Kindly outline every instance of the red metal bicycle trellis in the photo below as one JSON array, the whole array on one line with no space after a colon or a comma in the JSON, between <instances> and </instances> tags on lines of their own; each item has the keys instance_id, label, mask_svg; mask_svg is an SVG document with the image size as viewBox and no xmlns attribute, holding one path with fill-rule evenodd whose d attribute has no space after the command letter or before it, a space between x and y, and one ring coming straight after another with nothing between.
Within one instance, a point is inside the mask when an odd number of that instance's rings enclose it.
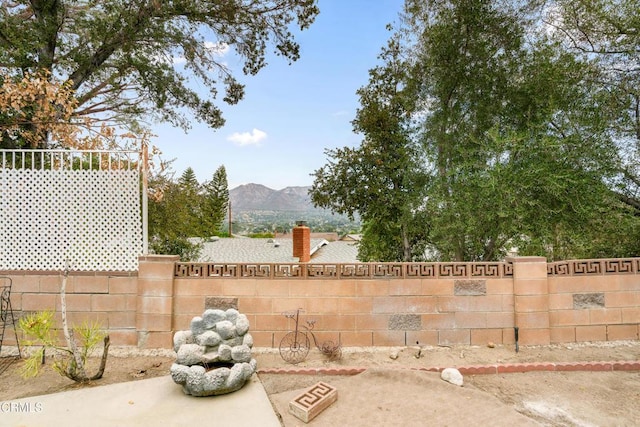
<instances>
[{"instance_id":1,"label":"red metal bicycle trellis","mask_svg":"<svg viewBox=\"0 0 640 427\"><path fill-rule=\"evenodd\" d=\"M314 320L306 320L307 325L300 325L299 318L302 308L295 311L287 312L283 313L284 316L295 320L295 329L287 333L283 338L280 343L279 349L281 357L288 363L295 364L302 362L308 355L310 348L310 341L307 333L311 334L314 344L319 351L331 360L341 359L342 355L341 344L340 342L335 343L330 340L324 342L319 346L313 331L316 321ZM300 330L300 326L304 328L304 332Z\"/></svg>"}]
</instances>

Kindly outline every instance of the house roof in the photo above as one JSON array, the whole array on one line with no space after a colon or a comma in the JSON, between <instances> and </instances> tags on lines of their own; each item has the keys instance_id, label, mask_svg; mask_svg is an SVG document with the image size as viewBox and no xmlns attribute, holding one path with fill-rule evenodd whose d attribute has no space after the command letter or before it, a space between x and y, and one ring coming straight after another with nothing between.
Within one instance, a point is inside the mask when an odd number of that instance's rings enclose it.
<instances>
[{"instance_id":1,"label":"house roof","mask_svg":"<svg viewBox=\"0 0 640 427\"><path fill-rule=\"evenodd\" d=\"M347 235L343 236L341 240L348 241L360 241L361 239L361 234L345 234Z\"/></svg>"},{"instance_id":2,"label":"house roof","mask_svg":"<svg viewBox=\"0 0 640 427\"><path fill-rule=\"evenodd\" d=\"M293 243L291 238L270 239L262 238L251 238L235 237L233 238L221 238L210 241L203 242L203 247L198 262L237 263L251 263L255 262L272 263L293 263L298 262L298 258L293 256ZM311 263L350 263L357 262L357 246L352 242L346 242L340 241L330 242L324 239L312 238L310 243L311 249Z\"/></svg>"}]
</instances>

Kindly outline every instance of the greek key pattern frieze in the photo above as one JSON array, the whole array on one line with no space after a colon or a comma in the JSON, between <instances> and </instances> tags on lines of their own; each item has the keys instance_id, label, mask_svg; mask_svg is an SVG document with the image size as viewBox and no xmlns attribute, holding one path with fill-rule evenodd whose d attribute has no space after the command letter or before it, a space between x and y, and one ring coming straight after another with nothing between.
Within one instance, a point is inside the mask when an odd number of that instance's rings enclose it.
<instances>
[{"instance_id":1,"label":"greek key pattern frieze","mask_svg":"<svg viewBox=\"0 0 640 427\"><path fill-rule=\"evenodd\" d=\"M468 273L468 265L466 264L442 263L444 264L438 264L438 275L441 277L467 277Z\"/></svg>"},{"instance_id":2,"label":"greek key pattern frieze","mask_svg":"<svg viewBox=\"0 0 640 427\"><path fill-rule=\"evenodd\" d=\"M584 260L575 260L552 262L547 265L547 274L550 276L575 276L596 275L619 274L636 274L640 273L640 258L630 258L626 259L606 259Z\"/></svg>"},{"instance_id":3,"label":"greek key pattern frieze","mask_svg":"<svg viewBox=\"0 0 640 427\"><path fill-rule=\"evenodd\" d=\"M273 270L273 276L277 278L299 278L303 276L304 271L303 266L292 264L273 264L268 266Z\"/></svg>"},{"instance_id":4,"label":"greek key pattern frieze","mask_svg":"<svg viewBox=\"0 0 640 427\"><path fill-rule=\"evenodd\" d=\"M377 278L380 277L398 278L404 276L403 265L401 264L375 264L371 273L372 276Z\"/></svg>"},{"instance_id":5,"label":"greek key pattern frieze","mask_svg":"<svg viewBox=\"0 0 640 427\"><path fill-rule=\"evenodd\" d=\"M370 277L370 264L365 264L356 263L354 264L341 264L341 276L344 278L351 278Z\"/></svg>"},{"instance_id":6,"label":"greek key pattern frieze","mask_svg":"<svg viewBox=\"0 0 640 427\"><path fill-rule=\"evenodd\" d=\"M513 268L511 263L494 262L496 263L348 263L344 264L296 263L267 264L249 263L226 264L188 263L177 263L175 269L175 277L206 278L214 277L223 278L282 278L339 279L351 278L360 279L376 279L387 278L391 279L414 278L428 279L449 278L500 278L513 276Z\"/></svg>"},{"instance_id":7,"label":"greek key pattern frieze","mask_svg":"<svg viewBox=\"0 0 640 427\"><path fill-rule=\"evenodd\" d=\"M307 264L306 267L307 278L334 278L338 277L339 268L339 264Z\"/></svg>"},{"instance_id":8,"label":"greek key pattern frieze","mask_svg":"<svg viewBox=\"0 0 640 427\"><path fill-rule=\"evenodd\" d=\"M261 264L241 264L240 267L240 273L241 277L264 278L270 277L270 266Z\"/></svg>"},{"instance_id":9,"label":"greek key pattern frieze","mask_svg":"<svg viewBox=\"0 0 640 427\"><path fill-rule=\"evenodd\" d=\"M407 277L416 278L437 278L437 264L428 263L413 263L406 266Z\"/></svg>"}]
</instances>

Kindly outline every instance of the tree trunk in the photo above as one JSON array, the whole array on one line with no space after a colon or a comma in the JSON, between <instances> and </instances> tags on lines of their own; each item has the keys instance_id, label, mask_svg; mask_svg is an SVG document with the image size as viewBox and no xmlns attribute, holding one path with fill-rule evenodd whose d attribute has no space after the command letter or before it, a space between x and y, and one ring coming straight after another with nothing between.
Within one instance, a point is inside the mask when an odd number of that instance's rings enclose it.
<instances>
[{"instance_id":1,"label":"tree trunk","mask_svg":"<svg viewBox=\"0 0 640 427\"><path fill-rule=\"evenodd\" d=\"M103 353L102 356L100 365L98 370L96 374L90 378L88 379L91 380L96 380L102 378L104 371L106 367L106 363L108 355L108 352L110 344L110 338L108 334L104 339Z\"/></svg>"},{"instance_id":2,"label":"tree trunk","mask_svg":"<svg viewBox=\"0 0 640 427\"><path fill-rule=\"evenodd\" d=\"M86 375L84 371L84 364L81 356L77 349L73 332L69 330L66 312L66 286L68 275L68 268L65 268L63 275L61 289L61 313L63 328L65 339L73 357L73 363L70 364L68 371L72 370L73 377L68 377L77 381L79 381L74 378L77 374L82 382L86 380ZM79 370L79 374L75 373Z\"/></svg>"},{"instance_id":3,"label":"tree trunk","mask_svg":"<svg viewBox=\"0 0 640 427\"><path fill-rule=\"evenodd\" d=\"M403 223L401 226L401 232L403 247L403 261L406 262L411 262L412 258L411 250L411 246L409 240L408 234L407 232L406 227Z\"/></svg>"}]
</instances>

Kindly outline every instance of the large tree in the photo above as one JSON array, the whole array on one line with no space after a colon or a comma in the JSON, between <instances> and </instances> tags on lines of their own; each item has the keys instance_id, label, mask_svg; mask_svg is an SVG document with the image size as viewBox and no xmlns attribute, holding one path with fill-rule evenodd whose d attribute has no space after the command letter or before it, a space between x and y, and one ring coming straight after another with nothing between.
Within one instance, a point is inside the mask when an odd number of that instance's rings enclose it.
<instances>
[{"instance_id":1,"label":"large tree","mask_svg":"<svg viewBox=\"0 0 640 427\"><path fill-rule=\"evenodd\" d=\"M187 168L177 180L173 179L172 172L166 170L161 174L154 174L150 180L150 186L161 191L149 200L149 225L150 247L154 253L180 255L182 261L191 261L197 259L200 247L189 240L189 238L201 236L201 207L202 203L201 192L201 187L192 168Z\"/></svg>"},{"instance_id":2,"label":"large tree","mask_svg":"<svg viewBox=\"0 0 640 427\"><path fill-rule=\"evenodd\" d=\"M621 160L616 122L620 110L613 107L612 91L602 89L603 67L589 55L577 55L551 37L541 21L537 2L462 0L407 0L401 34L403 59L399 74L389 74L390 67L381 66L367 88L360 91L362 106L354 123L366 136L361 148L330 151L334 160L316 173L315 202L339 211L362 213L366 235L377 237L362 246L377 259L393 260L402 258L387 248L402 240L404 226L423 227L413 234L428 244L426 253L434 259L464 261L501 259L512 247L522 254L545 255L551 259L573 257L637 255L638 220L610 189L619 181ZM400 82L402 97L384 97L393 91L384 90ZM399 192L388 191L390 182L399 182L395 178L405 179ZM387 153L402 162L379 162L379 153ZM412 174L413 166L421 163L428 176ZM416 140L421 142L423 150L405 150ZM374 98L363 97L367 93L377 94ZM412 101L397 105L399 99Z\"/></svg>"},{"instance_id":3,"label":"large tree","mask_svg":"<svg viewBox=\"0 0 640 427\"><path fill-rule=\"evenodd\" d=\"M77 124L71 123L71 119L77 106L77 102L69 85L50 81L48 72L43 72L35 75L28 74L20 78L15 78L7 74L0 74L0 148L38 147L49 135L61 144L68 147L78 145L81 128Z\"/></svg>"},{"instance_id":4,"label":"large tree","mask_svg":"<svg viewBox=\"0 0 640 427\"><path fill-rule=\"evenodd\" d=\"M226 169L222 164L214 173L211 180L203 184L202 207L202 236L212 236L218 233L227 213L229 202L229 193Z\"/></svg>"},{"instance_id":5,"label":"large tree","mask_svg":"<svg viewBox=\"0 0 640 427\"><path fill-rule=\"evenodd\" d=\"M292 32L294 23L302 30L311 25L319 11L315 0L110 0L106 1L84 0L15 0L0 2L0 68L18 77L48 69L51 76L68 85L75 93L78 103L75 114L80 116L95 115L122 123L135 123L143 113L188 128L186 111L215 129L225 124L216 100L220 90L224 90L223 101L230 104L237 103L243 96L243 88L218 53L230 47L244 60L243 73L255 74L266 65L268 46L273 45L275 53L292 62L299 58L299 47ZM209 92L202 94L197 87L203 88Z\"/></svg>"},{"instance_id":6,"label":"large tree","mask_svg":"<svg viewBox=\"0 0 640 427\"><path fill-rule=\"evenodd\" d=\"M607 184L612 178L617 162L614 139L608 130L609 112L604 104L607 100L595 83L599 70L586 58L577 58L536 31L538 24L518 2L463 0L417 2L409 0L410 27L417 35L414 47L416 60L415 75L427 108L422 135L434 172L433 186L429 191L428 211L434 222L430 237L441 259L466 260L497 260L513 245L526 254L546 255L554 259L588 253L581 245L602 232L597 227L599 219L617 216L620 207L611 199Z\"/></svg>"},{"instance_id":7,"label":"large tree","mask_svg":"<svg viewBox=\"0 0 640 427\"><path fill-rule=\"evenodd\" d=\"M177 181L177 185L179 189L178 199L180 204L179 211L182 218L178 230L178 234L185 237L193 237L201 235L202 221L202 188L196 177L194 170L189 166L182 174ZM178 212L173 213L178 215Z\"/></svg>"},{"instance_id":8,"label":"large tree","mask_svg":"<svg viewBox=\"0 0 640 427\"><path fill-rule=\"evenodd\" d=\"M487 151L486 136L491 129L502 126L511 112L510 96L517 66L523 51L523 26L512 9L501 9L493 2L470 0L447 1L407 1L406 16L409 31L413 36L413 45L409 46L413 59L412 72L416 90L424 108L422 124L419 134L427 154L426 160L432 171L427 208L433 225L430 240L440 258L447 260L486 260L498 257L511 235L504 232L506 223L495 215L504 214L509 198L496 198L504 189L506 182L496 177L490 182L489 177L493 154Z\"/></svg>"},{"instance_id":9,"label":"large tree","mask_svg":"<svg viewBox=\"0 0 640 427\"><path fill-rule=\"evenodd\" d=\"M359 147L328 150L329 164L314 172L315 178L310 194L315 205L331 209L336 212L351 215L358 213L364 224L362 240L359 247L359 258L364 261L412 261L423 257L425 228L419 222L419 212L423 197L424 175L419 162L420 157L418 146L412 135L414 100L410 82L406 73L406 65L398 37L392 37L380 56L382 64L370 70L369 83L357 91L361 105L353 122L354 131L362 134L365 138Z\"/></svg>"},{"instance_id":10,"label":"large tree","mask_svg":"<svg viewBox=\"0 0 640 427\"><path fill-rule=\"evenodd\" d=\"M175 180L173 174L168 165L163 173L154 173L149 183L160 192L149 200L149 232L152 251L156 253L177 254L184 260L193 260L198 258L200 245L190 238L209 238L219 233L221 224L225 218L229 197L226 170L224 166L220 166L213 175L212 180L200 184L192 168L188 168Z\"/></svg>"},{"instance_id":11,"label":"large tree","mask_svg":"<svg viewBox=\"0 0 640 427\"><path fill-rule=\"evenodd\" d=\"M577 57L589 60L597 66L600 72L595 81L600 91L607 96L601 106L610 113L609 130L615 137L622 155L619 175L613 186L619 199L640 213L640 0L558 0L551 2L544 19L550 37L561 42L566 50Z\"/></svg>"}]
</instances>

